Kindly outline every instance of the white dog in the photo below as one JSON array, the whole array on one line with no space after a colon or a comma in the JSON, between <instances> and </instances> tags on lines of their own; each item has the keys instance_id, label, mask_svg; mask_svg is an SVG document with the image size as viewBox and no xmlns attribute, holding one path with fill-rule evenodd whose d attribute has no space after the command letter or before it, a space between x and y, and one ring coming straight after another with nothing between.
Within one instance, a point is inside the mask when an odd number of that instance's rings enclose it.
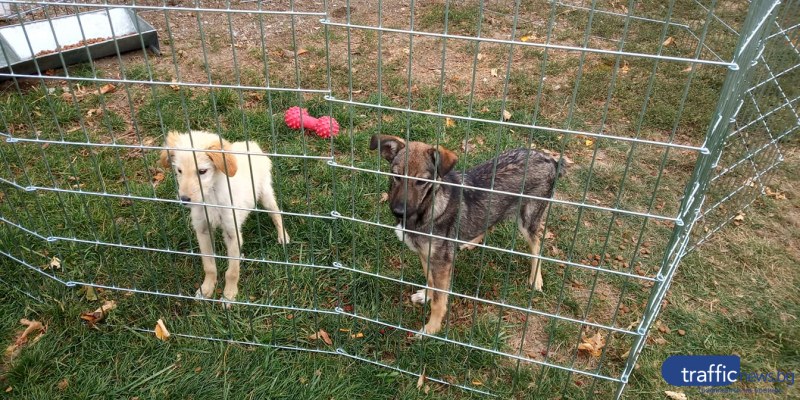
<instances>
[{"instance_id":1,"label":"white dog","mask_svg":"<svg viewBox=\"0 0 800 400\"><path fill-rule=\"evenodd\" d=\"M196 232L202 257L205 279L196 294L197 298L212 298L217 280L217 273L212 242L212 231L218 227L222 229L229 259L229 266L225 274L225 284L222 300L234 301L238 293L240 247L242 243L241 228L251 209L255 209L256 201L260 201L264 208L273 212L270 216L278 232L278 243L288 244L290 239L283 227L282 219L272 186L271 161L255 142L237 142L232 144L211 133L200 131L192 131L187 134L171 132L167 135L165 146L168 150L162 150L160 160L163 168L173 168L177 178L179 199L183 202L202 203L206 204L187 204L191 209L192 224ZM220 150L229 151L248 154L231 154Z\"/></svg>"}]
</instances>

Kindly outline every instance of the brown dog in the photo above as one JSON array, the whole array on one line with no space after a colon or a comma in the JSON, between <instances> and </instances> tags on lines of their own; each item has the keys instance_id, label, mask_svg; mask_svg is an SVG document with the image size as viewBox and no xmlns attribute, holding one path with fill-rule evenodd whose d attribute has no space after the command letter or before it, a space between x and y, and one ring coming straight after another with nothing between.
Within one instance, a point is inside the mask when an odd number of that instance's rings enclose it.
<instances>
[{"instance_id":1,"label":"brown dog","mask_svg":"<svg viewBox=\"0 0 800 400\"><path fill-rule=\"evenodd\" d=\"M391 173L405 177L391 177L389 193L389 205L398 222L398 236L412 250L420 256L428 286L439 290L423 289L412 295L411 301L419 303L432 299L430 318L422 331L434 335L441 329L442 320L446 312L456 242L438 237L450 238L475 243L480 242L486 230L501 221L517 216L519 230L529 245L532 254L529 284L541 291L543 282L538 260L543 215L548 203L544 201L468 188L474 187L546 198L552 197L556 178L563 167L549 155L526 149L510 150L461 174L452 170L458 160L456 154L440 146L436 147L420 142L407 142L396 136L376 135L371 138L370 150L379 149L381 156L391 163ZM467 188L433 183L415 178L463 185Z\"/></svg>"}]
</instances>

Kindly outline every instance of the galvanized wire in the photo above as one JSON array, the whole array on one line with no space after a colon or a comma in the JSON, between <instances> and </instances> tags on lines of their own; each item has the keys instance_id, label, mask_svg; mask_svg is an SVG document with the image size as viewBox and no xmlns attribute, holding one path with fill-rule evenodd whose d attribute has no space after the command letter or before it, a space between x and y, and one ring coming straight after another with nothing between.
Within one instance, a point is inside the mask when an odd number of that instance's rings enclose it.
<instances>
[{"instance_id":1,"label":"galvanized wire","mask_svg":"<svg viewBox=\"0 0 800 400\"><path fill-rule=\"evenodd\" d=\"M0 70L0 96L19 113L0 112L0 224L0 250L13 264L66 287L94 287L143 299L144 315L130 319L132 329L147 333L162 298L192 307L198 267L203 257L243 263L239 295L236 300L204 299L197 305L206 321L196 325L174 314L180 337L337 355L478 394L506 397L529 391L540 396L556 388L566 397L621 397L683 256L709 238L767 192L770 173L783 161L782 145L800 129L797 106L800 95L789 83L800 72L798 1L752 1L746 16L725 20L718 11L724 0L654 7L645 2L616 3L551 1L541 3L446 0L441 4L379 0L375 10L367 13L351 0L310 5L292 0L282 7L247 1L193 2L188 7L152 1L140 4L9 0L15 15L0 25L46 23L55 38L54 20L88 11L104 12L116 40L110 10L120 7L157 25L164 55L149 54L141 34L138 49L126 55L114 39L112 56L74 67L62 43L55 44L61 72L44 71L35 55L32 70L16 71L9 46L0 39L7 70ZM501 225L478 242L397 227L379 198L388 178L404 178L364 145L372 134L388 134L452 148L459 154L458 174L513 147L557 149L559 160L578 158L557 181L553 198L496 190L495 161L487 189L432 178L417 180L455 189L461 202L467 189L517 199L547 203L540 252L518 251L519 238ZM184 203L176 198L177 182L153 165L168 131L208 130L238 140L259 142L273 162L273 181L281 212L216 204L205 197ZM207 223L213 210L251 212L239 256L231 256L215 241L210 253L198 249L184 205L204 208ZM416 256L394 241L394 232L478 247L477 255L456 251L450 288L428 287ZM304 128L292 133L281 122L283 107L295 105L340 118L341 136L318 140ZM408 290L448 294L448 316L439 335L417 333L426 318L425 308L407 304ZM716 108L694 127L695 90L709 79L716 83ZM514 264L536 259L545 274L544 294L526 288ZM662 100L664 80L678 81L668 107L675 111L664 124L650 119ZM293 244L275 245L273 227L261 227L265 216L284 216ZM607 340L596 359L582 353L578 344L596 332ZM489 229L490 214L471 215L459 207L454 227L476 222ZM3 274L0 284L39 299L36 293ZM85 101L87 88L98 93L111 84L123 99L101 95ZM89 31L79 21L80 49L91 56ZM191 156L207 152L256 157L256 152L197 149ZM306 337L321 330L331 332L335 345ZM491 82L483 81L487 56L494 65ZM32 55L35 38L24 28L25 45ZM640 91L626 86L635 67ZM619 114L620 100L629 100L632 114ZM258 39L241 44L246 26ZM682 163L692 174L680 173L669 164ZM470 148L471 141L486 140L484 148ZM425 339L410 343L406 336L416 333Z\"/></svg>"}]
</instances>

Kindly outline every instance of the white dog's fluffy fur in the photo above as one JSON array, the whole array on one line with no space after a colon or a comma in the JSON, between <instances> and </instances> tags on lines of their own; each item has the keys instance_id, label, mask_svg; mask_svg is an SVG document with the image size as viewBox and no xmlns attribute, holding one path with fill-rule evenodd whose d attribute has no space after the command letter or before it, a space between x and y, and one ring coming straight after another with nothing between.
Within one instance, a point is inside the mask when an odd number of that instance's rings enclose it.
<instances>
[{"instance_id":1,"label":"white dog's fluffy fur","mask_svg":"<svg viewBox=\"0 0 800 400\"><path fill-rule=\"evenodd\" d=\"M179 198L184 202L201 203L206 205L190 204L192 224L196 232L202 257L205 278L196 296L202 298L212 298L217 280L217 273L212 242L212 235L215 228L222 228L230 264L225 274L225 286L223 292L223 300L234 301L238 293L240 247L242 243L241 227L258 200L266 210L273 211L270 216L278 232L278 243L289 244L289 236L284 229L280 212L272 186L271 161L262 151L256 142L230 143L211 133L200 131L185 133L170 132L167 136L165 146L168 150L162 150L160 161L164 168L172 168L176 174ZM229 151L248 154L235 154L220 152L220 150ZM235 208L214 207L214 205L231 206ZM192 149L201 151L186 151Z\"/></svg>"}]
</instances>

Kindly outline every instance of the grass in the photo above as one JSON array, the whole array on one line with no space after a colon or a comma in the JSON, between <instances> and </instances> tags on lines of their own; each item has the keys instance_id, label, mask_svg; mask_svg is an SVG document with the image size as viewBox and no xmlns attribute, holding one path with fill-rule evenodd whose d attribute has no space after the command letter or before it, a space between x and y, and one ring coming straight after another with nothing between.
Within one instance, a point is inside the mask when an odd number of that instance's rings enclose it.
<instances>
[{"instance_id":1,"label":"grass","mask_svg":"<svg viewBox=\"0 0 800 400\"><path fill-rule=\"evenodd\" d=\"M383 133L438 143L459 153L459 170L492 158L499 150L530 146L562 152L575 161L557 187L559 199L663 216L676 216L684 187L697 159L693 152L537 129L508 128L492 123L511 110L511 122L590 131L666 142L675 126L681 143L701 144L723 74L702 66L689 84L682 65L604 56L549 52L544 68L542 51L517 51L505 99L479 91L471 105L463 88L439 90L438 82L407 81L407 57L385 58L380 94L370 62L355 60L356 73L333 62L331 76L337 98L347 98L348 78L353 75L357 102L479 118L485 122L441 118L362 106L346 107L315 97L284 92L132 85L104 95L90 94L74 102L59 86L31 85L0 92L0 128L19 138L106 144L94 146L19 141L0 146L4 166L0 176L18 185L58 189L26 191L0 185L0 216L57 241L44 241L6 223L0 227L0 249L30 265L30 269L4 256L0 284L10 289L0 293L0 338L10 344L19 330L18 317L42 320L49 328L39 341L26 346L18 358L0 363L0 387L8 397L43 398L133 397L308 398L324 397L417 398L473 397L470 393L428 381L429 394L416 387L417 378L368 363L374 362L508 397L607 397L616 389L612 383L559 369L520 363L492 352L515 354L581 371L618 377L624 366L632 337L601 331L608 341L602 360L578 352L575 345L598 330L510 308L519 307L626 329L637 324L651 288L645 282L611 273L620 270L653 277L660 264L673 228L671 223L628 214L553 204L548 217L543 256L602 267L603 273L544 261L545 292L533 294L526 285L528 259L505 252L480 249L457 254L453 292L494 302L490 304L452 295L447 326L441 336L473 348L439 340L413 340L407 336L424 324L425 309L410 304L407 297L425 280L417 259L391 232L394 220L380 198L387 185L386 177L345 167L386 172L387 164L367 148L372 134ZM782 243L798 237L790 228L796 221L797 198L786 200L762 198L747 213L746 222L724 231L684 260L659 320L670 332L654 330L626 393L627 398L655 397L670 389L660 378L660 362L669 354L739 354L749 370L798 369L798 283L791 270L799 256ZM279 247L269 216L257 211L244 226L244 262L239 300L249 303L224 312L216 303L190 300L200 280L199 257L175 252L198 252L185 208L158 200L175 198L175 179L156 165L158 151L138 147L160 145L167 130L214 129L230 140L256 140L273 155L275 188L283 211L309 215L284 217L294 243ZM314 115L332 114L347 132L328 142L284 127L282 111L300 103ZM480 9L453 4L447 17L451 33L473 34ZM486 237L488 246L528 252L512 223L500 225ZM77 318L109 298L120 304L97 329L90 329ZM772 186L785 193L795 193L795 145ZM292 88L292 67L269 53L272 86ZM435 31L445 21L444 7L432 5L422 8L421 28ZM654 52L661 35L637 27L631 40L641 52ZM41 271L76 285L64 286L34 273L56 256L62 268ZM581 34L586 14L564 14L565 30ZM303 72L302 83L325 87L326 68ZM160 317L175 335L169 342L156 341L151 331ZM195 64L204 81L209 70L222 82L233 78L223 67ZM130 79L149 80L148 66L131 61L125 74ZM357 47L363 58L371 59L376 36L366 33ZM619 24L602 24L594 34L612 40L622 34ZM263 83L259 66L243 69L244 80ZM333 346L308 337L322 328L331 334ZM98 300L90 300L80 289L85 284L98 285ZM336 308L381 322L377 323L329 312ZM502 67L505 48L486 57ZM332 153L339 168L309 157L329 157ZM239 52L261 60L261 48ZM683 111L676 108L685 89L688 103ZM789 117L780 112L776 116L774 131ZM780 101L776 93L764 92L768 102ZM333 209L348 218L328 219ZM353 357L331 355L337 348ZM80 66L88 78L93 68ZM731 180L749 172L736 170Z\"/></svg>"}]
</instances>

